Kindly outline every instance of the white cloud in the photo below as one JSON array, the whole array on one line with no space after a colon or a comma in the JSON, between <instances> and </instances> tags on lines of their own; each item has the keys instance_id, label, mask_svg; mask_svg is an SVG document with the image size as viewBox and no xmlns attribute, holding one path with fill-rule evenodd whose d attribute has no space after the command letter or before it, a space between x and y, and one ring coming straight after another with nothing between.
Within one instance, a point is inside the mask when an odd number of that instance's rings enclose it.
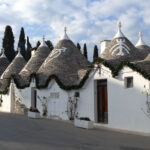
<instances>
[{"instance_id":1,"label":"white cloud","mask_svg":"<svg viewBox=\"0 0 150 150\"><path fill-rule=\"evenodd\" d=\"M47 39L51 40L56 44L63 32L64 25L68 27L68 34L76 45L76 42L87 43L89 52L90 60L92 56L94 44L96 44L99 46L101 40L106 39L112 39L115 34L116 30L116 24L118 20L121 20L123 28L122 29L125 35L135 44L138 39L138 32L143 30L144 34L144 38L147 43L150 44L150 39L149 41L150 33L149 27L150 25L150 12L149 8L150 4L150 1L146 0L145 1L133 0L71 0L22 0L0 0L0 39L3 36L4 28L9 23L13 28L14 33L17 40L21 26L24 26L26 34L30 36L31 41L35 44L37 40L41 40L41 35L45 34Z\"/></svg>"}]
</instances>

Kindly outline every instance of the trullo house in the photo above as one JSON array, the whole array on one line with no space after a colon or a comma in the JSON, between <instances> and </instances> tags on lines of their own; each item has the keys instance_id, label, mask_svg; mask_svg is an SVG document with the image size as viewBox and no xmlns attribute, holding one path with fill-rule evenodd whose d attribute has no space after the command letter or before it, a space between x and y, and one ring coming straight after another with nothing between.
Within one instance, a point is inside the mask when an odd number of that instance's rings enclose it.
<instances>
[{"instance_id":1,"label":"trullo house","mask_svg":"<svg viewBox=\"0 0 150 150\"><path fill-rule=\"evenodd\" d=\"M8 66L1 76L0 88L1 94L1 104L0 109L1 111L23 113L29 110L39 110L41 117L62 119L63 120L73 120L76 118L85 118L93 121L95 125L102 125L111 128L140 132L150 133L150 55L150 48L145 43L142 38L142 33L139 33L139 39L136 45L133 45L131 41L125 36L121 30L121 24L119 21L116 35L110 40L105 40L101 41L101 50L100 57L92 64L88 62L68 36L65 29L63 36L52 51L48 48L43 38L42 43L34 53L31 58L27 63L21 60L19 66L21 67L15 71L15 66L12 72L11 67L18 57L16 56L12 63Z\"/></svg>"}]
</instances>

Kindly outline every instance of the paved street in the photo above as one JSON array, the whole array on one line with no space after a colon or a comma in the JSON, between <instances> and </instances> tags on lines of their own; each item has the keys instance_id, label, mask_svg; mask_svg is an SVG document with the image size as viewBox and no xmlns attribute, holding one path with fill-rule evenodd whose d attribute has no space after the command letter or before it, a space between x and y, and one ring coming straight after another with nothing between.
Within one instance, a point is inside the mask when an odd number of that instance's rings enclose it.
<instances>
[{"instance_id":1,"label":"paved street","mask_svg":"<svg viewBox=\"0 0 150 150\"><path fill-rule=\"evenodd\" d=\"M99 129L90 130L86 130L78 128L76 128L70 123L63 122L61 121L41 119L37 120L29 119L25 116L10 114L0 113L0 150L150 150L150 137L147 137L127 134Z\"/></svg>"}]
</instances>

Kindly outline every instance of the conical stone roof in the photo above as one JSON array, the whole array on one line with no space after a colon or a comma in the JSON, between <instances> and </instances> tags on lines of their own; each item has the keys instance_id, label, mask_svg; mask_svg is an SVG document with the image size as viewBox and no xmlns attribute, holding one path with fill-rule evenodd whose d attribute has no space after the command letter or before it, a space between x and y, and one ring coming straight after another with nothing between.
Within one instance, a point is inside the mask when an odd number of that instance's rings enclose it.
<instances>
[{"instance_id":1,"label":"conical stone roof","mask_svg":"<svg viewBox=\"0 0 150 150\"><path fill-rule=\"evenodd\" d=\"M3 73L1 77L1 79L7 79L11 77L11 75L17 75L24 66L25 66L26 62L24 58L22 56L20 52L20 49L18 53L16 56L10 64Z\"/></svg>"},{"instance_id":2,"label":"conical stone roof","mask_svg":"<svg viewBox=\"0 0 150 150\"><path fill-rule=\"evenodd\" d=\"M30 75L36 73L37 71L44 61L49 54L50 53L50 49L48 47L45 43L44 40L35 52L34 54L27 63L24 67L19 74L21 76L26 77L30 77Z\"/></svg>"},{"instance_id":3,"label":"conical stone roof","mask_svg":"<svg viewBox=\"0 0 150 150\"><path fill-rule=\"evenodd\" d=\"M4 50L2 50L2 55L0 57L0 77L6 69L10 63L6 56L5 57Z\"/></svg>"},{"instance_id":4,"label":"conical stone roof","mask_svg":"<svg viewBox=\"0 0 150 150\"><path fill-rule=\"evenodd\" d=\"M135 55L136 55L137 50L136 49L132 43L125 37L120 37L113 39L108 46L101 55L101 57L107 60L114 59L122 58L125 57L129 57Z\"/></svg>"},{"instance_id":5,"label":"conical stone roof","mask_svg":"<svg viewBox=\"0 0 150 150\"><path fill-rule=\"evenodd\" d=\"M141 55L145 58L150 52L150 47L145 44L145 41L144 43L142 36L143 38L142 32L139 32L139 39L136 45L136 47Z\"/></svg>"},{"instance_id":6,"label":"conical stone roof","mask_svg":"<svg viewBox=\"0 0 150 150\"><path fill-rule=\"evenodd\" d=\"M64 35L65 38L59 41L55 47L44 62L40 68L37 73L38 81L39 86L45 85L50 75L56 75L62 83L66 86L79 84L81 78L79 76L79 71L88 69L89 62L87 60L80 52L71 40L69 40L68 36ZM83 72L85 73L84 70Z\"/></svg>"},{"instance_id":7,"label":"conical stone roof","mask_svg":"<svg viewBox=\"0 0 150 150\"><path fill-rule=\"evenodd\" d=\"M147 61L150 61L150 54L148 54L146 58L143 60Z\"/></svg>"},{"instance_id":8,"label":"conical stone roof","mask_svg":"<svg viewBox=\"0 0 150 150\"><path fill-rule=\"evenodd\" d=\"M121 25L119 24L117 33L114 38L109 44L101 55L100 57L106 60L112 64L112 65L116 66L122 61L131 61L129 62L142 60L148 55L149 51L148 49L143 51L139 48L136 48L124 35L121 30ZM145 48L145 45L143 45L141 46Z\"/></svg>"},{"instance_id":9,"label":"conical stone roof","mask_svg":"<svg viewBox=\"0 0 150 150\"><path fill-rule=\"evenodd\" d=\"M149 76L150 74L150 54L148 54L146 58L143 60L132 62L134 64L143 71L145 71ZM149 47L147 46L144 47L143 45L143 50L147 48L149 52Z\"/></svg>"}]
</instances>

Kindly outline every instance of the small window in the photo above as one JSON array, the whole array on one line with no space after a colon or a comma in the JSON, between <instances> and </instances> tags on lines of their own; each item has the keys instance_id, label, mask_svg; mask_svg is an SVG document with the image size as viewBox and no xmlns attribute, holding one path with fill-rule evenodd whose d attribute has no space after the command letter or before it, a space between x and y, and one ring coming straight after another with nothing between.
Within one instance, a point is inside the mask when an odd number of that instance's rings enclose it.
<instances>
[{"instance_id":1,"label":"small window","mask_svg":"<svg viewBox=\"0 0 150 150\"><path fill-rule=\"evenodd\" d=\"M75 92L74 95L76 97L80 97L80 93L79 92Z\"/></svg>"},{"instance_id":2,"label":"small window","mask_svg":"<svg viewBox=\"0 0 150 150\"><path fill-rule=\"evenodd\" d=\"M133 77L126 77L125 80L125 87L128 88L132 88L133 86Z\"/></svg>"}]
</instances>

